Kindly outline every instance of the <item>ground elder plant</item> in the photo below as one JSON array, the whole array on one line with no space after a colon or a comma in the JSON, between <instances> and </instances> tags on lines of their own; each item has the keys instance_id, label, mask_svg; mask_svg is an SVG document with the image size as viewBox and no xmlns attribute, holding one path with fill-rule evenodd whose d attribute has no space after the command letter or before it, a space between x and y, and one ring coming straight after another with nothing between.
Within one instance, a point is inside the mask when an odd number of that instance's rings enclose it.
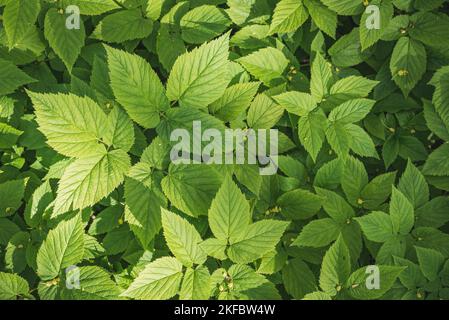
<instances>
[{"instance_id":1,"label":"ground elder plant","mask_svg":"<svg viewBox=\"0 0 449 320\"><path fill-rule=\"evenodd\" d=\"M443 0L0 0L0 299L250 299L306 299L335 300L372 299L449 299L449 1Z\"/></svg>"}]
</instances>

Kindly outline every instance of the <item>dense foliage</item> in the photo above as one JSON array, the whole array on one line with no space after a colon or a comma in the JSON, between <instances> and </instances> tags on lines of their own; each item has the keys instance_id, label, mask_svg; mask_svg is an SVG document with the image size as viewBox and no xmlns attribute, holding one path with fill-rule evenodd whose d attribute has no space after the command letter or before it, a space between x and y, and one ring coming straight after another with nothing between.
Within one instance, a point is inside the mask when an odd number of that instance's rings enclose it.
<instances>
[{"instance_id":1,"label":"dense foliage","mask_svg":"<svg viewBox=\"0 0 449 320\"><path fill-rule=\"evenodd\" d=\"M441 0L0 0L0 299L449 299L449 37L449 1ZM279 129L279 169L276 175L260 175L258 164L176 164L170 161L171 132L180 127L192 132L195 120L200 120L204 129ZM373 288L367 284L377 273L380 286Z\"/></svg>"}]
</instances>

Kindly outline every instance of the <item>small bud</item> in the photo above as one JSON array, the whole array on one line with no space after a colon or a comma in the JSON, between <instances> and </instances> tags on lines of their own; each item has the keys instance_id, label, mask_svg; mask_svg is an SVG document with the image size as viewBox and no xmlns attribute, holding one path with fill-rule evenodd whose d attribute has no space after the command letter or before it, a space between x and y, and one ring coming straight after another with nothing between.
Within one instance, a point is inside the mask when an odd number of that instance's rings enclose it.
<instances>
[{"instance_id":1,"label":"small bud","mask_svg":"<svg viewBox=\"0 0 449 320\"><path fill-rule=\"evenodd\" d=\"M401 77L409 76L407 75L409 74L408 70L404 69L402 69L398 71L398 75Z\"/></svg>"},{"instance_id":2,"label":"small bud","mask_svg":"<svg viewBox=\"0 0 449 320\"><path fill-rule=\"evenodd\" d=\"M360 198L357 200L357 202L359 205L363 205L364 204L364 200Z\"/></svg>"}]
</instances>

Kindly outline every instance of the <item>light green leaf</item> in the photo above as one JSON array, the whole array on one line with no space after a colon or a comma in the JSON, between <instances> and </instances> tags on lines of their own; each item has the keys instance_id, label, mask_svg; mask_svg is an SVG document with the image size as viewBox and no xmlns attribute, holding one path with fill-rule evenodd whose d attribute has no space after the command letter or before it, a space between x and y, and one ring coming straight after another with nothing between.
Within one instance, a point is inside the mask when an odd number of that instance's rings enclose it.
<instances>
[{"instance_id":1,"label":"light green leaf","mask_svg":"<svg viewBox=\"0 0 449 320\"><path fill-rule=\"evenodd\" d=\"M406 169L401 178L398 187L401 192L405 195L414 206L415 209L420 207L429 201L429 188L425 179L419 169L415 167L410 160L407 165Z\"/></svg>"},{"instance_id":2,"label":"light green leaf","mask_svg":"<svg viewBox=\"0 0 449 320\"><path fill-rule=\"evenodd\" d=\"M180 105L185 107L204 108L222 96L230 80L228 76L229 33L219 38L208 43L203 44L202 46L182 55L178 58L173 66L167 84L167 95L170 101L178 101Z\"/></svg>"},{"instance_id":3,"label":"light green leaf","mask_svg":"<svg viewBox=\"0 0 449 320\"><path fill-rule=\"evenodd\" d=\"M182 278L182 264L174 258L170 257L162 257L150 263L140 272L138 276L131 284L128 289L121 294L121 296L142 300L164 300L169 299L177 294L179 290Z\"/></svg>"},{"instance_id":4,"label":"light green leaf","mask_svg":"<svg viewBox=\"0 0 449 320\"><path fill-rule=\"evenodd\" d=\"M20 276L15 274L0 272L0 300L16 300L20 297L27 296L29 293L29 286L26 280Z\"/></svg>"},{"instance_id":5,"label":"light green leaf","mask_svg":"<svg viewBox=\"0 0 449 320\"><path fill-rule=\"evenodd\" d=\"M289 224L289 222L270 220L262 220L248 226L242 236L234 241L228 249L227 253L230 259L234 262L243 264L252 262L260 258L268 252L274 249Z\"/></svg>"},{"instance_id":6,"label":"light green leaf","mask_svg":"<svg viewBox=\"0 0 449 320\"><path fill-rule=\"evenodd\" d=\"M117 284L111 279L111 275L103 269L97 266L84 266L79 268L79 282L80 288L64 289L61 294L63 300L117 300L120 293L120 290Z\"/></svg>"},{"instance_id":7,"label":"light green leaf","mask_svg":"<svg viewBox=\"0 0 449 320\"><path fill-rule=\"evenodd\" d=\"M269 97L264 94L258 94L252 103L248 111L247 121L250 128L257 129L269 129L274 127L284 113L284 109L278 105Z\"/></svg>"},{"instance_id":8,"label":"light green leaf","mask_svg":"<svg viewBox=\"0 0 449 320\"><path fill-rule=\"evenodd\" d=\"M249 204L245 197L234 182L233 182L231 177L228 176L224 181L213 200L208 214L209 224L212 231L215 237L220 240L224 240L228 241L232 244L235 240L240 238L243 234L243 233L251 222L251 214Z\"/></svg>"},{"instance_id":9,"label":"light green leaf","mask_svg":"<svg viewBox=\"0 0 449 320\"><path fill-rule=\"evenodd\" d=\"M336 242L332 245L326 253L323 259L320 274L319 283L322 290L326 293L334 297L342 288L349 276L351 271L351 264L349 251L341 236L339 237Z\"/></svg>"},{"instance_id":10,"label":"light green leaf","mask_svg":"<svg viewBox=\"0 0 449 320\"><path fill-rule=\"evenodd\" d=\"M130 166L130 158L123 150L115 150L114 151L106 152L82 158L76 160L67 167L59 183L57 195L55 201L53 214L56 215L64 213L70 210L83 209L96 203L108 195L123 182L124 176L127 172Z\"/></svg>"},{"instance_id":11,"label":"light green leaf","mask_svg":"<svg viewBox=\"0 0 449 320\"><path fill-rule=\"evenodd\" d=\"M394 8L391 0L381 1L383 0L374 0L369 3L370 6L376 6L379 10L379 15L374 15L378 12L374 11L365 10L361 18L359 31L360 33L360 40L362 47L362 51L372 46L379 41L383 33L389 24L393 16L394 12ZM379 26L375 25L377 21L374 19L378 19Z\"/></svg>"},{"instance_id":12,"label":"light green leaf","mask_svg":"<svg viewBox=\"0 0 449 320\"><path fill-rule=\"evenodd\" d=\"M277 33L284 33L293 32L297 30L307 19L309 15L306 8L301 0L282 0L278 2L274 11L273 17L270 28L270 34Z\"/></svg>"},{"instance_id":13,"label":"light green leaf","mask_svg":"<svg viewBox=\"0 0 449 320\"><path fill-rule=\"evenodd\" d=\"M285 56L283 52L278 49L270 47L266 47L236 60L238 61L248 72L268 86L276 85L283 81L282 76L290 61Z\"/></svg>"},{"instance_id":14,"label":"light green leaf","mask_svg":"<svg viewBox=\"0 0 449 320\"><path fill-rule=\"evenodd\" d=\"M157 126L159 122L159 113L168 109L169 104L163 85L149 63L139 56L127 53L123 51L108 47L106 48L108 59L109 74L111 81L111 87L118 102L122 105L133 120L145 128L153 128Z\"/></svg>"},{"instance_id":15,"label":"light green leaf","mask_svg":"<svg viewBox=\"0 0 449 320\"><path fill-rule=\"evenodd\" d=\"M107 12L120 8L117 3L112 0L62 0L63 6L61 6L65 8L70 5L74 5L78 6L81 14L86 15L100 15Z\"/></svg>"},{"instance_id":16,"label":"light green leaf","mask_svg":"<svg viewBox=\"0 0 449 320\"><path fill-rule=\"evenodd\" d=\"M314 99L311 95L306 93L294 91L289 91L291 92L286 92L279 95L272 97L280 106L284 108L290 113L303 117L307 116L311 112L317 107L316 101Z\"/></svg>"},{"instance_id":17,"label":"light green leaf","mask_svg":"<svg viewBox=\"0 0 449 320\"><path fill-rule=\"evenodd\" d=\"M71 94L67 95L63 94L43 94L28 92L35 108L36 120L40 129L48 139L47 143L58 152L69 157L82 157L105 152L105 146L100 141L107 119L106 115L99 106L94 101L87 97L82 98Z\"/></svg>"},{"instance_id":18,"label":"light green leaf","mask_svg":"<svg viewBox=\"0 0 449 320\"><path fill-rule=\"evenodd\" d=\"M63 269L80 262L83 257L84 239L84 232L80 214L78 214L69 220L60 222L54 229L49 231L37 254L37 273L42 280L50 280L56 278Z\"/></svg>"},{"instance_id":19,"label":"light green leaf","mask_svg":"<svg viewBox=\"0 0 449 320\"><path fill-rule=\"evenodd\" d=\"M327 122L327 118L325 116L320 110L316 112L312 112L305 116L300 118L298 124L298 132L301 143L310 155L315 162L320 151L324 142L325 136L325 130Z\"/></svg>"},{"instance_id":20,"label":"light green leaf","mask_svg":"<svg viewBox=\"0 0 449 320\"><path fill-rule=\"evenodd\" d=\"M140 9L130 9L115 12L106 16L99 22L91 36L96 39L111 43L120 43L125 41L144 38L151 34L153 28L153 24L152 20L144 18Z\"/></svg>"},{"instance_id":21,"label":"light green leaf","mask_svg":"<svg viewBox=\"0 0 449 320\"><path fill-rule=\"evenodd\" d=\"M260 85L260 82L249 82L247 83L241 83L233 85L226 89L222 97L213 103L209 106L209 110L217 116L220 119L226 122L238 119L237 118L248 108L256 94Z\"/></svg>"},{"instance_id":22,"label":"light green leaf","mask_svg":"<svg viewBox=\"0 0 449 320\"><path fill-rule=\"evenodd\" d=\"M194 263L199 265L205 262L207 257L206 254L199 246L202 241L201 237L196 229L189 222L178 215L162 208L161 211L164 234L167 244L171 251L179 261L188 267L192 267Z\"/></svg>"},{"instance_id":23,"label":"light green leaf","mask_svg":"<svg viewBox=\"0 0 449 320\"><path fill-rule=\"evenodd\" d=\"M195 269L188 268L185 273L180 290L179 297L182 300L207 300L210 296L211 291L210 288L210 282L211 284L210 275L208 269L204 266L200 266Z\"/></svg>"},{"instance_id":24,"label":"light green leaf","mask_svg":"<svg viewBox=\"0 0 449 320\"><path fill-rule=\"evenodd\" d=\"M360 225L366 238L374 242L382 243L392 238L394 233L393 224L390 216L385 213L381 212L374 212L367 215L361 217L355 218Z\"/></svg>"},{"instance_id":25,"label":"light green leaf","mask_svg":"<svg viewBox=\"0 0 449 320\"><path fill-rule=\"evenodd\" d=\"M371 283L372 275L365 266L361 268L352 273L346 284L349 293L353 298L363 300L376 299L380 298L388 291L392 288L396 280L401 273L405 268L403 267L379 265L379 285L378 289L375 288L371 289L367 286L367 283Z\"/></svg>"},{"instance_id":26,"label":"light green leaf","mask_svg":"<svg viewBox=\"0 0 449 320\"><path fill-rule=\"evenodd\" d=\"M298 237L295 241L293 241L292 245L317 248L323 247L329 245L333 241L337 239L340 232L340 226L333 219L327 218L323 218L325 219L320 219L309 222L301 231Z\"/></svg>"},{"instance_id":27,"label":"light green leaf","mask_svg":"<svg viewBox=\"0 0 449 320\"><path fill-rule=\"evenodd\" d=\"M337 122L341 124L355 123L365 118L371 110L375 103L375 100L365 99L354 99L344 103L333 109L329 115L329 121L333 122Z\"/></svg>"},{"instance_id":28,"label":"light green leaf","mask_svg":"<svg viewBox=\"0 0 449 320\"><path fill-rule=\"evenodd\" d=\"M330 63L326 61L320 53L317 53L311 67L311 78L310 87L311 93L317 102L321 102L325 96L327 96L332 83L333 74L332 73L332 67Z\"/></svg>"},{"instance_id":29,"label":"light green leaf","mask_svg":"<svg viewBox=\"0 0 449 320\"><path fill-rule=\"evenodd\" d=\"M180 24L182 31L182 37L185 42L196 44L201 44L212 39L225 31L231 22L224 10L214 5L202 5L191 10L181 18Z\"/></svg>"}]
</instances>

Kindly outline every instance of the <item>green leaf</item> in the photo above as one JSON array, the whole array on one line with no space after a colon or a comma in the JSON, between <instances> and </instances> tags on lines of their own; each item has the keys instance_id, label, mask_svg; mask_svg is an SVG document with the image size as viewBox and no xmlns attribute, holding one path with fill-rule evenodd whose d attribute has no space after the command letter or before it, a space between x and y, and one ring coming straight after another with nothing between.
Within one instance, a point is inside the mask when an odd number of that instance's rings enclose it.
<instances>
[{"instance_id":1,"label":"green leaf","mask_svg":"<svg viewBox=\"0 0 449 320\"><path fill-rule=\"evenodd\" d=\"M311 112L316 109L317 105L313 97L309 94L301 92L292 91L286 92L279 95L272 97L278 104L284 108L290 113L303 117L307 116Z\"/></svg>"},{"instance_id":2,"label":"green leaf","mask_svg":"<svg viewBox=\"0 0 449 320\"><path fill-rule=\"evenodd\" d=\"M338 97L339 100L349 100L357 98L362 98L367 97L374 87L376 87L380 82L372 80L359 76L350 76L339 80L331 87L330 92L332 98Z\"/></svg>"},{"instance_id":3,"label":"green leaf","mask_svg":"<svg viewBox=\"0 0 449 320\"><path fill-rule=\"evenodd\" d=\"M391 193L396 177L396 172L392 172L390 173L380 174L368 183L362 190L361 195L360 202L364 208L373 209L377 208L387 200Z\"/></svg>"},{"instance_id":4,"label":"green leaf","mask_svg":"<svg viewBox=\"0 0 449 320\"><path fill-rule=\"evenodd\" d=\"M392 190L392 195L390 205L390 214L393 225L394 231L402 235L405 235L409 233L413 227L415 219L413 206L405 196L397 189L394 186Z\"/></svg>"},{"instance_id":5,"label":"green leaf","mask_svg":"<svg viewBox=\"0 0 449 320\"><path fill-rule=\"evenodd\" d=\"M220 240L215 238L211 238L204 241L200 244L200 247L210 256L220 260L226 260L227 258L225 251L227 247L227 240Z\"/></svg>"},{"instance_id":6,"label":"green leaf","mask_svg":"<svg viewBox=\"0 0 449 320\"><path fill-rule=\"evenodd\" d=\"M332 82L333 75L332 74L331 64L325 60L321 54L317 53L311 67L311 76L310 89L313 96L317 102L321 102L324 97L328 95Z\"/></svg>"},{"instance_id":7,"label":"green leaf","mask_svg":"<svg viewBox=\"0 0 449 320\"><path fill-rule=\"evenodd\" d=\"M350 67L355 66L361 63L365 60L365 56L369 56L369 52L362 54L359 33L359 28L354 28L350 33L346 34L338 39L332 46L328 51L332 59L332 63L336 66L342 68L346 68Z\"/></svg>"},{"instance_id":8,"label":"green leaf","mask_svg":"<svg viewBox=\"0 0 449 320\"><path fill-rule=\"evenodd\" d=\"M304 4L305 4L312 19L318 28L331 37L335 39L337 26L337 22L338 18L336 13L329 9L318 0L304 0Z\"/></svg>"},{"instance_id":9,"label":"green leaf","mask_svg":"<svg viewBox=\"0 0 449 320\"><path fill-rule=\"evenodd\" d=\"M217 117L222 120L226 122L236 120L241 114L245 112L253 100L261 83L257 82L249 82L247 83L241 83L233 85L226 89L222 97L213 103L209 106L209 110Z\"/></svg>"},{"instance_id":10,"label":"green leaf","mask_svg":"<svg viewBox=\"0 0 449 320\"><path fill-rule=\"evenodd\" d=\"M224 10L213 5L202 5L191 10L181 18L180 24L182 31L182 37L185 42L196 44L202 44L202 43L210 40L224 32L231 23Z\"/></svg>"},{"instance_id":11,"label":"green leaf","mask_svg":"<svg viewBox=\"0 0 449 320\"><path fill-rule=\"evenodd\" d=\"M112 111L108 114L106 127L105 132L103 137L104 141L108 146L112 146L118 149L128 152L132 147L135 141L134 127L132 121L124 111L119 107L115 106Z\"/></svg>"},{"instance_id":12,"label":"green leaf","mask_svg":"<svg viewBox=\"0 0 449 320\"><path fill-rule=\"evenodd\" d=\"M361 200L361 194L363 189L368 183L368 175L365 169L364 165L361 161L357 159L352 157L348 157L345 161L343 170L341 178L341 185L346 197L350 204L355 205L360 205Z\"/></svg>"},{"instance_id":13,"label":"green leaf","mask_svg":"<svg viewBox=\"0 0 449 320\"><path fill-rule=\"evenodd\" d=\"M129 175L125 178L125 197L126 201L125 218L129 225L131 230L137 237L144 248L148 247L150 243L159 232L161 227L161 207L166 207L166 199L154 182L151 173L151 167L143 163L138 163L130 169Z\"/></svg>"},{"instance_id":14,"label":"green leaf","mask_svg":"<svg viewBox=\"0 0 449 320\"><path fill-rule=\"evenodd\" d=\"M301 231L298 237L292 244L292 245L318 248L326 246L338 238L338 236L340 233L340 227L333 219L327 218L323 218L325 219L320 219L309 222Z\"/></svg>"},{"instance_id":15,"label":"green leaf","mask_svg":"<svg viewBox=\"0 0 449 320\"><path fill-rule=\"evenodd\" d=\"M406 169L401 178L399 182L398 189L407 197L409 201L413 204L414 208L418 208L427 203L430 197L429 188L425 179L419 169L415 167L411 161L408 161Z\"/></svg>"},{"instance_id":16,"label":"green leaf","mask_svg":"<svg viewBox=\"0 0 449 320\"><path fill-rule=\"evenodd\" d=\"M355 123L365 118L368 114L374 105L375 101L367 99L354 99L344 103L333 109L329 115L329 121L333 122L337 122L341 124Z\"/></svg>"},{"instance_id":17,"label":"green leaf","mask_svg":"<svg viewBox=\"0 0 449 320\"><path fill-rule=\"evenodd\" d=\"M199 247L199 243L203 241L197 230L189 223L178 215L162 208L161 211L164 234L167 244L171 251L179 261L188 267L192 267L193 263L199 265L205 262L206 258L206 253Z\"/></svg>"},{"instance_id":18,"label":"green leaf","mask_svg":"<svg viewBox=\"0 0 449 320\"><path fill-rule=\"evenodd\" d=\"M0 244L4 246L6 246L13 235L20 231L19 227L16 224L9 220L5 218L0 218Z\"/></svg>"},{"instance_id":19,"label":"green leaf","mask_svg":"<svg viewBox=\"0 0 449 320\"><path fill-rule=\"evenodd\" d=\"M62 299L71 300L117 300L120 293L120 290L116 283L112 280L110 274L100 267L94 266L84 266L79 268L79 280L80 288L65 289L61 292Z\"/></svg>"},{"instance_id":20,"label":"green leaf","mask_svg":"<svg viewBox=\"0 0 449 320\"><path fill-rule=\"evenodd\" d=\"M207 300L210 296L211 291L210 288L210 275L208 269L204 266L200 266L195 269L188 268L185 273L182 283L180 291L179 296L181 300Z\"/></svg>"},{"instance_id":21,"label":"green leaf","mask_svg":"<svg viewBox=\"0 0 449 320\"><path fill-rule=\"evenodd\" d=\"M31 83L35 81L34 79L27 75L27 74L10 62L2 59L0 59L0 95L6 95L12 93L22 86Z\"/></svg>"},{"instance_id":22,"label":"green leaf","mask_svg":"<svg viewBox=\"0 0 449 320\"><path fill-rule=\"evenodd\" d=\"M445 257L439 252L433 249L419 247L415 247L418 260L421 270L424 276L430 281L434 281L437 279L445 261Z\"/></svg>"},{"instance_id":23,"label":"green leaf","mask_svg":"<svg viewBox=\"0 0 449 320\"><path fill-rule=\"evenodd\" d=\"M211 203L215 195L219 189L222 183L222 179L214 169L209 166L187 165L171 165L169 169L169 173L162 181L162 188L165 194L175 207L194 217L202 215L207 215Z\"/></svg>"},{"instance_id":24,"label":"green leaf","mask_svg":"<svg viewBox=\"0 0 449 320\"><path fill-rule=\"evenodd\" d=\"M86 15L100 15L107 12L120 8L118 4L112 0L62 0L63 6L61 6L65 8L70 5L74 5L78 6L81 14Z\"/></svg>"},{"instance_id":25,"label":"green leaf","mask_svg":"<svg viewBox=\"0 0 449 320\"><path fill-rule=\"evenodd\" d=\"M96 39L111 43L119 43L130 40L138 39L142 39L150 35L153 28L153 24L152 20L144 18L140 9L131 9L127 10L121 10L108 15L99 22L92 34L91 37Z\"/></svg>"},{"instance_id":26,"label":"green leaf","mask_svg":"<svg viewBox=\"0 0 449 320\"><path fill-rule=\"evenodd\" d=\"M240 58L237 60L248 72L268 86L276 85L283 81L282 78L283 74L289 63L289 60L285 56L283 52L278 49L270 47L267 47Z\"/></svg>"},{"instance_id":27,"label":"green leaf","mask_svg":"<svg viewBox=\"0 0 449 320\"><path fill-rule=\"evenodd\" d=\"M56 9L50 9L45 16L45 37L54 51L62 60L70 73L72 70L73 66L77 60L85 41L85 30L83 20L80 19L80 29L70 29L66 27L67 16L58 12Z\"/></svg>"},{"instance_id":28,"label":"green leaf","mask_svg":"<svg viewBox=\"0 0 449 320\"><path fill-rule=\"evenodd\" d=\"M142 300L162 300L169 299L177 294L179 290L182 278L182 264L174 258L170 257L162 257L146 265L145 269L141 271L136 279L131 284L128 289L121 294L121 296Z\"/></svg>"},{"instance_id":29,"label":"green leaf","mask_svg":"<svg viewBox=\"0 0 449 320\"><path fill-rule=\"evenodd\" d=\"M50 280L56 278L62 270L72 265L79 263L83 257L84 237L84 232L80 214L78 214L69 220L60 222L54 229L49 231L37 254L37 273L42 280Z\"/></svg>"},{"instance_id":30,"label":"green leaf","mask_svg":"<svg viewBox=\"0 0 449 320\"><path fill-rule=\"evenodd\" d=\"M9 49L16 47L26 39L26 36L29 30L33 28L41 8L40 0L18 0L16 1L8 1L3 12L3 24L7 39L7 44Z\"/></svg>"},{"instance_id":31,"label":"green leaf","mask_svg":"<svg viewBox=\"0 0 449 320\"><path fill-rule=\"evenodd\" d=\"M87 97L82 98L71 94L67 95L63 94L44 94L28 92L35 109L36 118L40 131L43 132L47 139L47 143L58 152L69 157L77 157L88 156L100 153L105 152L105 146L100 141L107 119L106 115L99 106L94 101Z\"/></svg>"},{"instance_id":32,"label":"green leaf","mask_svg":"<svg viewBox=\"0 0 449 320\"><path fill-rule=\"evenodd\" d=\"M414 27L410 30L410 34L411 38L419 41L430 47L439 47L443 48L447 47L446 44L441 42L440 37L444 38L449 36L449 20L447 16L434 13L430 12L421 12L411 17L414 21Z\"/></svg>"},{"instance_id":33,"label":"green leaf","mask_svg":"<svg viewBox=\"0 0 449 320\"><path fill-rule=\"evenodd\" d=\"M53 214L56 215L64 213L70 210L83 209L96 203L108 195L123 182L124 176L127 172L130 166L130 158L123 150L115 150L94 155L76 160L67 167L59 183L57 195L54 206Z\"/></svg>"},{"instance_id":34,"label":"green leaf","mask_svg":"<svg viewBox=\"0 0 449 320\"><path fill-rule=\"evenodd\" d=\"M322 2L332 10L336 12L340 15L355 15L361 13L363 10L363 2L361 1L345 0L321 0L321 2Z\"/></svg>"},{"instance_id":35,"label":"green leaf","mask_svg":"<svg viewBox=\"0 0 449 320\"><path fill-rule=\"evenodd\" d=\"M392 220L388 214L381 212L373 212L369 214L355 219L360 225L362 229L364 234L368 240L375 242L383 243L387 240L392 238L394 231L393 223Z\"/></svg>"},{"instance_id":36,"label":"green leaf","mask_svg":"<svg viewBox=\"0 0 449 320\"><path fill-rule=\"evenodd\" d=\"M280 197L278 198L277 203L283 215L290 219L298 219L303 220L308 219L313 216L318 212L322 205L322 199L321 197L306 190L300 189L296 189L285 193Z\"/></svg>"},{"instance_id":37,"label":"green leaf","mask_svg":"<svg viewBox=\"0 0 449 320\"><path fill-rule=\"evenodd\" d=\"M341 224L345 223L355 215L353 208L348 204L344 198L335 192L317 187L314 188L319 196L323 197L323 208L330 217L337 222Z\"/></svg>"},{"instance_id":38,"label":"green leaf","mask_svg":"<svg viewBox=\"0 0 449 320\"><path fill-rule=\"evenodd\" d=\"M274 127L284 113L284 109L279 106L269 97L264 94L258 94L252 103L248 111L247 121L250 128L257 129L268 129Z\"/></svg>"},{"instance_id":39,"label":"green leaf","mask_svg":"<svg viewBox=\"0 0 449 320\"><path fill-rule=\"evenodd\" d=\"M322 263L320 274L319 283L322 290L326 293L334 297L342 288L349 276L351 271L351 264L349 251L343 239L340 236L335 243L331 246L324 256Z\"/></svg>"},{"instance_id":40,"label":"green leaf","mask_svg":"<svg viewBox=\"0 0 449 320\"><path fill-rule=\"evenodd\" d=\"M351 138L352 142L349 146L353 151L355 153L363 157L371 157L379 159L378 153L377 153L375 145L372 139L369 134L358 125L350 124L346 124L344 128L346 132Z\"/></svg>"},{"instance_id":41,"label":"green leaf","mask_svg":"<svg viewBox=\"0 0 449 320\"><path fill-rule=\"evenodd\" d=\"M139 56L127 53L123 51L108 47L106 48L108 59L109 76L111 80L111 87L118 102L122 105L133 120L145 128L153 128L157 126L159 122L159 114L169 108L169 103L163 86L156 73L154 72L149 63Z\"/></svg>"},{"instance_id":42,"label":"green leaf","mask_svg":"<svg viewBox=\"0 0 449 320\"><path fill-rule=\"evenodd\" d=\"M305 295L313 292L317 290L317 282L314 273L310 269L308 265L300 259L296 258L288 261L286 265L282 271L282 278L285 285L286 290L293 298L298 299L302 299Z\"/></svg>"},{"instance_id":43,"label":"green leaf","mask_svg":"<svg viewBox=\"0 0 449 320\"><path fill-rule=\"evenodd\" d=\"M232 261L238 263L247 263L252 262L260 258L268 252L274 249L289 224L289 222L270 220L262 220L248 226L239 238L235 239L228 249L227 254Z\"/></svg>"},{"instance_id":44,"label":"green leaf","mask_svg":"<svg viewBox=\"0 0 449 320\"><path fill-rule=\"evenodd\" d=\"M27 281L20 276L15 274L0 272L0 300L17 300L19 297L28 296L29 292L29 285Z\"/></svg>"},{"instance_id":45,"label":"green leaf","mask_svg":"<svg viewBox=\"0 0 449 320\"><path fill-rule=\"evenodd\" d=\"M382 296L392 288L396 280L401 273L405 269L402 267L381 265L376 267L380 268L379 269L379 288L368 289L367 282L371 282L371 273L367 272L367 268L363 267L359 269L352 273L346 284L349 293L353 298L362 300L375 299L381 298Z\"/></svg>"},{"instance_id":46,"label":"green leaf","mask_svg":"<svg viewBox=\"0 0 449 320\"><path fill-rule=\"evenodd\" d=\"M390 66L391 73L394 81L400 88L405 96L408 96L411 91L421 79L425 73L427 62L427 56L425 48L420 42L406 37L401 37L396 44L391 57Z\"/></svg>"},{"instance_id":47,"label":"green leaf","mask_svg":"<svg viewBox=\"0 0 449 320\"><path fill-rule=\"evenodd\" d=\"M301 143L310 155L315 162L321 149L325 139L325 132L326 124L327 120L325 116L320 110L316 112L312 112L305 116L300 118L298 124L298 132Z\"/></svg>"},{"instance_id":48,"label":"green leaf","mask_svg":"<svg viewBox=\"0 0 449 320\"><path fill-rule=\"evenodd\" d=\"M167 84L167 96L170 101L178 101L181 106L199 108L205 108L210 104L222 96L230 80L228 77L228 64L229 34L226 34L221 37L208 43L203 44L202 46L180 56L173 65Z\"/></svg>"},{"instance_id":49,"label":"green leaf","mask_svg":"<svg viewBox=\"0 0 449 320\"><path fill-rule=\"evenodd\" d=\"M445 143L439 147L429 155L423 169L423 173L426 175L445 176L449 175L449 164L446 160L449 155L449 144Z\"/></svg>"},{"instance_id":50,"label":"green leaf","mask_svg":"<svg viewBox=\"0 0 449 320\"><path fill-rule=\"evenodd\" d=\"M270 28L270 34L277 33L282 33L293 32L297 30L307 19L309 15L306 8L301 0L282 0L277 3L273 16Z\"/></svg>"},{"instance_id":51,"label":"green leaf","mask_svg":"<svg viewBox=\"0 0 449 320\"><path fill-rule=\"evenodd\" d=\"M393 16L394 12L394 8L391 0L381 1L383 0L376 0L369 2L370 6L376 6L379 11L379 17L374 15L378 13L374 11L365 10L361 18L359 32L360 30L360 39L362 50L366 50L368 48L372 46L379 41L383 33L389 24ZM376 25L377 22L373 19L378 19L379 26Z\"/></svg>"},{"instance_id":52,"label":"green leaf","mask_svg":"<svg viewBox=\"0 0 449 320\"><path fill-rule=\"evenodd\" d=\"M25 190L27 184L27 180L11 180L0 184L0 217L3 217L12 215L21 207L24 196Z\"/></svg>"},{"instance_id":53,"label":"green leaf","mask_svg":"<svg viewBox=\"0 0 449 320\"><path fill-rule=\"evenodd\" d=\"M244 196L237 186L232 180L232 178L228 176L224 181L217 193L212 203L208 213L209 225L215 237L220 240L224 240L228 241L232 244L235 240L240 238L243 234L243 233L251 222L251 214L249 204Z\"/></svg>"}]
</instances>

